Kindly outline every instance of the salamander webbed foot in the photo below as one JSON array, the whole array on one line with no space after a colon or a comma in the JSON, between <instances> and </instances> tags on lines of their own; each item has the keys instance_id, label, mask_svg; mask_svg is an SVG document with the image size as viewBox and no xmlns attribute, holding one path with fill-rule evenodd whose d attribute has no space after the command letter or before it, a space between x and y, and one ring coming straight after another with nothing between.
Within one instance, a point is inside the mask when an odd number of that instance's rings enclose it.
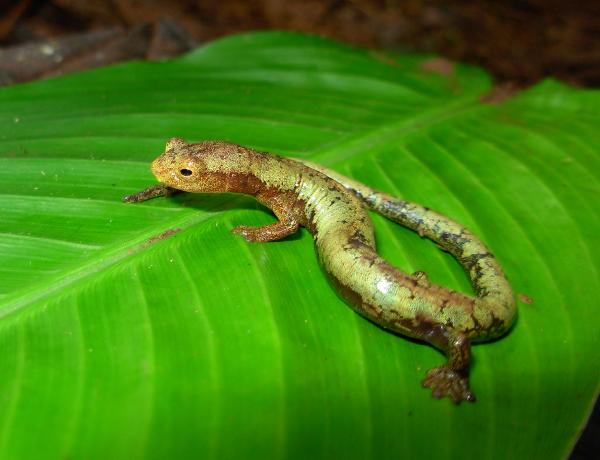
<instances>
[{"instance_id":1,"label":"salamander webbed foot","mask_svg":"<svg viewBox=\"0 0 600 460\"><path fill-rule=\"evenodd\" d=\"M452 399L454 403L458 404L464 400L472 402L476 400L474 393L470 390L469 385L468 376L464 375L461 371L454 370L447 365L443 365L429 370L426 377L422 382L422 386L431 388L433 396L437 398L448 396Z\"/></svg>"}]
</instances>

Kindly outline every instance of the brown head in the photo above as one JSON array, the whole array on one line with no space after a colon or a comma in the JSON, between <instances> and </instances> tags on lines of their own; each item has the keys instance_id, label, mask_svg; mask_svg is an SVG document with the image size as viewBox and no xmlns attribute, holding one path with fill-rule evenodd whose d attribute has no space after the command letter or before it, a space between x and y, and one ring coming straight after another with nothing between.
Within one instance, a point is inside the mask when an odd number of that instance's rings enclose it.
<instances>
[{"instance_id":1,"label":"brown head","mask_svg":"<svg viewBox=\"0 0 600 460\"><path fill-rule=\"evenodd\" d=\"M250 174L249 167L252 161L251 157L259 154L243 147L223 141L206 141L198 143L189 143L179 138L171 138L166 145L165 152L153 161L151 168L153 173L159 181L173 188L189 192L221 192L232 191L230 182L233 177Z\"/></svg>"}]
</instances>

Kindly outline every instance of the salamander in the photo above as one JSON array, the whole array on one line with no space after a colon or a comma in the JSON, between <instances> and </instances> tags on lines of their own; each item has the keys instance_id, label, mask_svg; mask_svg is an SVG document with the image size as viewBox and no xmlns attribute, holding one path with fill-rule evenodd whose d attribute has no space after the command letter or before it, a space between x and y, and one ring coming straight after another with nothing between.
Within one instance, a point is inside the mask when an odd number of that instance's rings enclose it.
<instances>
[{"instance_id":1,"label":"salamander","mask_svg":"<svg viewBox=\"0 0 600 460\"><path fill-rule=\"evenodd\" d=\"M332 284L344 300L357 312L386 330L427 342L445 353L448 362L428 371L422 383L437 398L448 396L456 403L476 400L469 384L469 370L471 359L471 343L498 338L510 329L516 314L514 295L498 261L481 241L468 230L452 220L423 206L382 193L316 164L257 151L224 141L209 141L190 143L178 138L167 141L165 152L153 161L151 168L159 183L141 192L124 197L124 202L137 202L182 191L208 193L232 192L251 195L274 212L277 222L258 227L241 225L231 231L251 242L268 242L282 239L296 232L303 225L313 236L318 258ZM376 212L432 240L458 260L470 277L475 297L430 282L425 272L405 273L381 258L376 251L374 231L367 209Z\"/></svg>"}]
</instances>

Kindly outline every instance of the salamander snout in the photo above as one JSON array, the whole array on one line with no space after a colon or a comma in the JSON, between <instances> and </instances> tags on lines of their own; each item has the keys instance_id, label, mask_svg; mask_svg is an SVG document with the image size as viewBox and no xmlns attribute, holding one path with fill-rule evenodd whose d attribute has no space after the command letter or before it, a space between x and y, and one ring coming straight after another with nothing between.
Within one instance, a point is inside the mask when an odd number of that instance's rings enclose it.
<instances>
[{"instance_id":1,"label":"salamander snout","mask_svg":"<svg viewBox=\"0 0 600 460\"><path fill-rule=\"evenodd\" d=\"M200 174L198 162L191 161L183 156L164 153L152 162L151 169L156 178L161 182L173 188L186 191L196 191L191 189L193 189L199 179Z\"/></svg>"},{"instance_id":2,"label":"salamander snout","mask_svg":"<svg viewBox=\"0 0 600 460\"><path fill-rule=\"evenodd\" d=\"M165 151L151 163L151 169L156 178L162 183L172 188L189 192L196 192L213 191L208 187L207 180L207 169L200 150L201 144L190 144L179 138L172 138L166 144Z\"/></svg>"}]
</instances>

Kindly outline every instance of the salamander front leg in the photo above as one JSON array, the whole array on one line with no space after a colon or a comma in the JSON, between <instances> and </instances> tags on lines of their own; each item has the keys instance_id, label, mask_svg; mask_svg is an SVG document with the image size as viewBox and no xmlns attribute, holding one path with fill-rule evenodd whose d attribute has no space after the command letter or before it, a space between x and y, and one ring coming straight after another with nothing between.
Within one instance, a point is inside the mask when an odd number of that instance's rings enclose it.
<instances>
[{"instance_id":1,"label":"salamander front leg","mask_svg":"<svg viewBox=\"0 0 600 460\"><path fill-rule=\"evenodd\" d=\"M448 362L444 365L430 369L427 373L426 377L422 382L422 386L431 388L433 396L437 398L448 396L457 404L464 400L474 402L476 398L473 392L470 390L468 376L471 357L470 343L467 337L463 333L448 334L448 340L443 344L434 344L444 351L448 357Z\"/></svg>"},{"instance_id":2,"label":"salamander front leg","mask_svg":"<svg viewBox=\"0 0 600 460\"><path fill-rule=\"evenodd\" d=\"M122 201L126 203L133 203L145 201L157 197L166 196L170 196L181 191L167 186L164 184L160 183L150 187L137 193L123 197Z\"/></svg>"},{"instance_id":3,"label":"salamander front leg","mask_svg":"<svg viewBox=\"0 0 600 460\"><path fill-rule=\"evenodd\" d=\"M298 221L291 220L284 220L268 225L256 227L242 225L234 228L231 233L242 235L248 242L266 242L280 240L298 231L299 225Z\"/></svg>"}]
</instances>

